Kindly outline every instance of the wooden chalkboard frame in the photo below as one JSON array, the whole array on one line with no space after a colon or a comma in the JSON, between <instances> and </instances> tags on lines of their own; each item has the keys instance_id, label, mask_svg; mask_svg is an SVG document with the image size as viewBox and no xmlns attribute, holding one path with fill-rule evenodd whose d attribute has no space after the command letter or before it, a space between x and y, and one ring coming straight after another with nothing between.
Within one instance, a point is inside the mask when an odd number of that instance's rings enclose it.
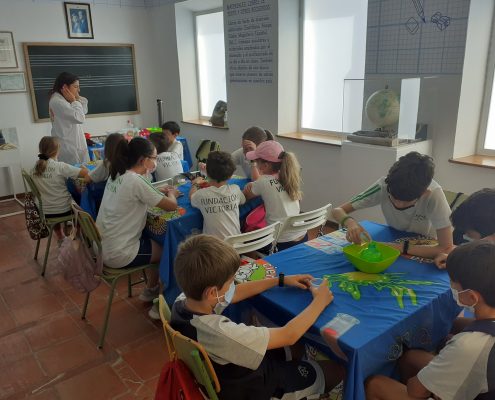
<instances>
[{"instance_id":1,"label":"wooden chalkboard frame","mask_svg":"<svg viewBox=\"0 0 495 400\"><path fill-rule=\"evenodd\" d=\"M23 49L26 68L26 72L28 79L30 96L34 119L34 122L45 122L50 121L50 118L39 118L34 88L28 49L33 46L61 46L68 47L66 46L75 47L79 46L92 47L127 47L131 49L134 75L134 84L136 92L136 97L137 111L129 111L105 113L89 114L86 115L87 118L102 117L121 115L130 115L139 114L140 112L139 92L137 78L137 74L134 44L96 43L84 43L62 42L23 42Z\"/></svg>"}]
</instances>

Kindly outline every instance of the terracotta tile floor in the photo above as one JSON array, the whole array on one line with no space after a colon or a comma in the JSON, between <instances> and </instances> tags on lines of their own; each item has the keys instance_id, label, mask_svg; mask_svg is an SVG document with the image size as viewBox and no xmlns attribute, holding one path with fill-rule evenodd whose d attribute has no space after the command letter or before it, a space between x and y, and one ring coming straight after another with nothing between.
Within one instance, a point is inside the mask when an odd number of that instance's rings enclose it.
<instances>
[{"instance_id":1,"label":"terracotta tile floor","mask_svg":"<svg viewBox=\"0 0 495 400\"><path fill-rule=\"evenodd\" d=\"M135 297L127 298L126 282L119 285L112 309L109 328L103 350L98 350L96 346L103 317L104 308L109 289L104 283L92 293L86 322L79 319L84 295L73 290L61 277L57 257L58 251L56 245L52 245L45 279L40 276L40 265L34 259L35 242L30 239L26 231L24 215L0 218L0 399L75 400L112 400L152 399L161 367L167 358L160 324L149 319L147 313L149 305L143 304ZM20 210L17 205L10 203L0 203L0 214ZM39 259L42 259L46 244L44 239L41 245ZM136 286L134 292L136 296L142 289ZM314 237L316 232L311 232L309 237Z\"/></svg>"},{"instance_id":2,"label":"terracotta tile floor","mask_svg":"<svg viewBox=\"0 0 495 400\"><path fill-rule=\"evenodd\" d=\"M0 219L0 399L70 400L153 399L155 387L161 367L167 358L160 324L151 321L147 315L149 305L143 304L136 298L128 299L125 281L119 288L113 304L108 334L103 350L98 350L96 345L103 318L103 312L109 289L104 283L91 295L87 321L79 319L84 296L72 289L61 277L57 257L58 252L56 246L52 246L45 279L40 277L40 265L33 259L35 244L27 235L23 214ZM20 210L14 203L0 203L0 214ZM39 259L42 259L46 240L41 243ZM133 292L137 296L142 289L135 285Z\"/></svg>"}]
</instances>

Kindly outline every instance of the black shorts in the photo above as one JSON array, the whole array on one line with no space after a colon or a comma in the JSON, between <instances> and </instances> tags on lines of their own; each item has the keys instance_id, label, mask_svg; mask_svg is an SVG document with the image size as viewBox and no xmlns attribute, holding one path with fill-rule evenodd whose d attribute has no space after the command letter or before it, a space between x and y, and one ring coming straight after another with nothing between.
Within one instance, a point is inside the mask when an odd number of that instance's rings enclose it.
<instances>
[{"instance_id":1,"label":"black shorts","mask_svg":"<svg viewBox=\"0 0 495 400\"><path fill-rule=\"evenodd\" d=\"M325 379L321 367L314 361L285 361L271 356L268 351L263 361L257 370L236 374L236 370L240 371L248 369L229 364L219 367L216 363L215 368L220 381L221 387L218 399L227 400L268 400L273 397L285 400L295 400L302 399L310 395L323 394L325 389Z\"/></svg>"},{"instance_id":2,"label":"black shorts","mask_svg":"<svg viewBox=\"0 0 495 400\"><path fill-rule=\"evenodd\" d=\"M55 214L44 214L45 218L56 218L68 216L72 215L72 210L70 210L63 213Z\"/></svg>"},{"instance_id":3,"label":"black shorts","mask_svg":"<svg viewBox=\"0 0 495 400\"><path fill-rule=\"evenodd\" d=\"M143 236L140 239L140 244L139 248L138 253L134 259L128 264L123 268L141 266L150 263L152 255L152 248L151 239Z\"/></svg>"}]
</instances>

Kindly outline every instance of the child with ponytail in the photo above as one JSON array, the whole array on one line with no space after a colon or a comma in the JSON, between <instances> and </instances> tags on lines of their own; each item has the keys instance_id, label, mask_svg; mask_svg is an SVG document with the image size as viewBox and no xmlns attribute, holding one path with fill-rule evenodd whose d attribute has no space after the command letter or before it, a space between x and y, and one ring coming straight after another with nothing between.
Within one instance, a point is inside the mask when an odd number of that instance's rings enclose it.
<instances>
[{"instance_id":1,"label":"child with ponytail","mask_svg":"<svg viewBox=\"0 0 495 400\"><path fill-rule=\"evenodd\" d=\"M88 171L84 168L79 168L57 160L60 149L60 143L58 137L44 136L39 143L39 150L38 159L31 174L35 183L41 194L42 209L45 217L52 218L66 216L71 214L71 206L72 198L67 188L66 179L68 178L87 177ZM54 229L59 245L64 237L61 224L57 224Z\"/></svg>"},{"instance_id":2,"label":"child with ponytail","mask_svg":"<svg viewBox=\"0 0 495 400\"><path fill-rule=\"evenodd\" d=\"M286 218L300 213L300 201L302 197L301 186L300 165L295 155L290 152L285 152L281 144L275 141L271 140L260 143L255 150L246 153L246 159L254 161L261 175L257 180L247 185L244 190L245 197L249 199L258 196L262 196L266 211L266 221L269 226L277 221L283 222ZM307 240L307 231L302 231L283 234L279 237L277 247L279 251L293 246Z\"/></svg>"},{"instance_id":3,"label":"child with ponytail","mask_svg":"<svg viewBox=\"0 0 495 400\"><path fill-rule=\"evenodd\" d=\"M264 142L273 140L273 134L268 130L263 129L259 127L254 126L247 129L242 136L242 147L238 149L231 154L234 162L236 166L241 167L246 177L255 180L261 175L256 167L256 163L252 162L246 158L246 153L256 150L257 146Z\"/></svg>"},{"instance_id":4,"label":"child with ponytail","mask_svg":"<svg viewBox=\"0 0 495 400\"><path fill-rule=\"evenodd\" d=\"M156 170L157 162L157 151L152 142L144 138L136 137L129 142L123 141L118 143L110 167L110 175L108 179L96 222L102 235L102 254L104 264L112 268L120 268L159 263L162 251L162 246L142 233L145 226L148 207L158 207L168 211L176 210L177 206L176 196L178 192L172 187L165 187L158 190L144 177ZM141 301L152 301L159 293L158 271L155 267L149 270L147 287L140 296ZM160 319L157 310L151 309L149 315L153 318Z\"/></svg>"}]
</instances>

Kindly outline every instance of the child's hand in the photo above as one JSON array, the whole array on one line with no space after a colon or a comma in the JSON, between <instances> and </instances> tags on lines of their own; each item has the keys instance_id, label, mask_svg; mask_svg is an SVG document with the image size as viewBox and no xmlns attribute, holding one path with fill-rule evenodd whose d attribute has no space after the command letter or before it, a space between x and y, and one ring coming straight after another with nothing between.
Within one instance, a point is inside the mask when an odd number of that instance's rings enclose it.
<instances>
[{"instance_id":1,"label":"child's hand","mask_svg":"<svg viewBox=\"0 0 495 400\"><path fill-rule=\"evenodd\" d=\"M303 289L309 289L310 285L310 281L314 278L311 275L307 274L298 274L300 275L295 275L285 276L284 281L287 286L291 286L296 287Z\"/></svg>"},{"instance_id":2,"label":"child's hand","mask_svg":"<svg viewBox=\"0 0 495 400\"><path fill-rule=\"evenodd\" d=\"M371 236L369 234L362 226L353 219L349 218L346 224L347 231L346 238L349 242L360 245L362 242L362 235L363 235L367 236L370 240L368 241L371 241Z\"/></svg>"},{"instance_id":3,"label":"child's hand","mask_svg":"<svg viewBox=\"0 0 495 400\"><path fill-rule=\"evenodd\" d=\"M76 99L76 98L70 91L67 86L68 85L64 85L61 90L63 97L70 103L74 102Z\"/></svg>"},{"instance_id":4,"label":"child's hand","mask_svg":"<svg viewBox=\"0 0 495 400\"><path fill-rule=\"evenodd\" d=\"M201 174L206 176L206 163L200 162L198 164L199 172L200 170Z\"/></svg>"},{"instance_id":5,"label":"child's hand","mask_svg":"<svg viewBox=\"0 0 495 400\"><path fill-rule=\"evenodd\" d=\"M333 293L331 292L329 288L327 279L323 279L323 280L320 286L316 288L314 287L310 287L314 300L315 301L322 303L325 307L331 303L334 299Z\"/></svg>"},{"instance_id":6,"label":"child's hand","mask_svg":"<svg viewBox=\"0 0 495 400\"><path fill-rule=\"evenodd\" d=\"M256 146L257 147L255 143L249 140L243 140L242 142L242 146L244 154L248 153L247 152L256 150Z\"/></svg>"},{"instance_id":7,"label":"child's hand","mask_svg":"<svg viewBox=\"0 0 495 400\"><path fill-rule=\"evenodd\" d=\"M438 269L445 269L446 267L446 262L448 255L449 254L443 253L439 253L434 259L435 265L436 265Z\"/></svg>"}]
</instances>

